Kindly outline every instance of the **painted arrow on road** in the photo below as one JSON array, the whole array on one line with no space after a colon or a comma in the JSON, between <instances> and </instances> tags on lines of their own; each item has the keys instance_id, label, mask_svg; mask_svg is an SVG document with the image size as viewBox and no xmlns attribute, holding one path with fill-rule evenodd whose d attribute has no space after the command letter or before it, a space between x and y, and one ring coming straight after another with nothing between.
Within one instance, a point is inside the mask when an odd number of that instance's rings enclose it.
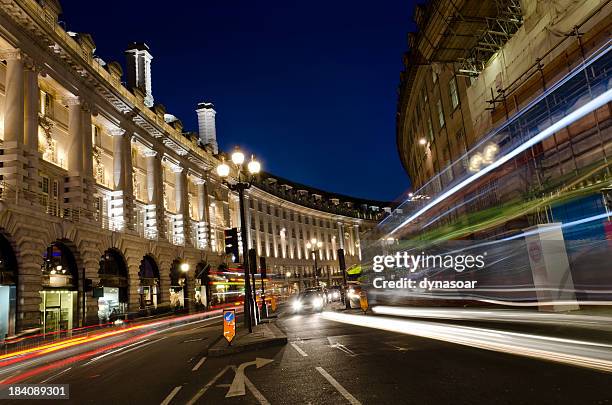
<instances>
[{"instance_id":1,"label":"painted arrow on road","mask_svg":"<svg viewBox=\"0 0 612 405\"><path fill-rule=\"evenodd\" d=\"M244 396L246 392L245 391L245 376L244 372L246 367L254 365L258 369L274 361L275 360L270 359L256 358L256 361L247 362L243 363L237 368L236 373L229 390L225 397L228 398L238 396Z\"/></svg>"}]
</instances>

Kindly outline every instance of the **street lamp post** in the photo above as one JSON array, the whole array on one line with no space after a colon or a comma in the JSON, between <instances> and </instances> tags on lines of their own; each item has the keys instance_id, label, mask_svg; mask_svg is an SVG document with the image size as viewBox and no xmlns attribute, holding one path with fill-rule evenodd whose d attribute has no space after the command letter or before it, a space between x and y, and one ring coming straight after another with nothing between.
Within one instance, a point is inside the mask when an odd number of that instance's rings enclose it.
<instances>
[{"instance_id":1,"label":"street lamp post","mask_svg":"<svg viewBox=\"0 0 612 405\"><path fill-rule=\"evenodd\" d=\"M244 155L237 147L231 156L231 160L237 171L236 182L227 181L231 170L229 165L223 160L217 167L217 173L226 185L233 191L237 191L239 197L242 249L244 273L245 287L244 312L245 316L245 325L252 334L253 319L254 309L251 305L252 294L251 285L251 281L249 275L248 252L248 245L246 221L246 213L244 203L244 191L250 188L255 175L259 173L261 169L260 163L252 156L250 161L247 165L248 174L242 169L245 159Z\"/></svg>"},{"instance_id":2,"label":"street lamp post","mask_svg":"<svg viewBox=\"0 0 612 405\"><path fill-rule=\"evenodd\" d=\"M318 270L317 265L317 250L319 250L322 246L322 242L317 240L316 238L312 238L306 245L307 249L311 250L311 253L314 257L314 266L315 282L315 286L319 286Z\"/></svg>"}]
</instances>

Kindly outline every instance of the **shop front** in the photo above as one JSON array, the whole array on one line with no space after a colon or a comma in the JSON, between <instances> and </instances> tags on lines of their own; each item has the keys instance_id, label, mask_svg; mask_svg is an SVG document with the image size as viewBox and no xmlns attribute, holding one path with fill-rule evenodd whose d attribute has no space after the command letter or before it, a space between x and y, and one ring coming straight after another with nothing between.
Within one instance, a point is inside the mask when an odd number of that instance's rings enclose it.
<instances>
[{"instance_id":1,"label":"shop front","mask_svg":"<svg viewBox=\"0 0 612 405\"><path fill-rule=\"evenodd\" d=\"M170 274L170 279L171 283L169 292L170 294L170 304L172 309L182 309L187 307L187 293L188 289L187 274L189 267L187 263L176 258L171 267Z\"/></svg>"},{"instance_id":2,"label":"shop front","mask_svg":"<svg viewBox=\"0 0 612 405\"><path fill-rule=\"evenodd\" d=\"M127 313L128 303L128 277L127 266L123 257L119 251L115 249L109 249L100 257L99 276L100 280L98 285L94 290L94 298L98 298L98 316L101 323L113 322L119 319L123 319Z\"/></svg>"},{"instance_id":3,"label":"shop front","mask_svg":"<svg viewBox=\"0 0 612 405\"><path fill-rule=\"evenodd\" d=\"M210 304L210 284L209 286L210 279L209 275L210 271L210 265L204 262L200 262L196 267L195 278L195 293L194 298L196 307L201 309L208 308Z\"/></svg>"},{"instance_id":4,"label":"shop front","mask_svg":"<svg viewBox=\"0 0 612 405\"><path fill-rule=\"evenodd\" d=\"M17 272L17 264L13 249L7 239L2 235L0 235L0 343L8 336L14 335L15 331L16 298Z\"/></svg>"},{"instance_id":5,"label":"shop front","mask_svg":"<svg viewBox=\"0 0 612 405\"><path fill-rule=\"evenodd\" d=\"M158 267L154 259L150 256L146 255L141 262L138 275L139 275L139 296L140 298L139 309L143 310L150 309L156 309L161 301L160 292L160 276Z\"/></svg>"},{"instance_id":6,"label":"shop front","mask_svg":"<svg viewBox=\"0 0 612 405\"><path fill-rule=\"evenodd\" d=\"M68 247L59 241L50 245L43 255L42 276L42 286L40 308L43 334L69 330L76 326L78 305L78 268L74 256Z\"/></svg>"}]
</instances>

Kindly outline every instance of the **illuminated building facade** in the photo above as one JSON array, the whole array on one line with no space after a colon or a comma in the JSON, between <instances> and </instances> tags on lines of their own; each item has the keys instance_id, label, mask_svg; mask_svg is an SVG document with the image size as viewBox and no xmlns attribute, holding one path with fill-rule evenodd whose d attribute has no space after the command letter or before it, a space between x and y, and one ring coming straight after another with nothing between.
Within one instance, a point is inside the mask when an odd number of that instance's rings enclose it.
<instances>
[{"instance_id":1,"label":"illuminated building facade","mask_svg":"<svg viewBox=\"0 0 612 405\"><path fill-rule=\"evenodd\" d=\"M58 22L60 3L52 0L1 0L0 5L0 179L0 339L30 330L56 331L115 319L127 313L151 313L163 308L192 307L202 298L204 272L231 260L224 252L224 229L239 226L237 197L213 173L219 162L214 104L198 104L199 133L184 132L181 121L154 102L152 80L152 51L143 43L134 43L126 51L126 75L118 62L105 62L95 54L95 44L90 34L66 32ZM306 242L315 235L323 243L320 252L322 280L329 284L341 283L337 253L343 247L348 267L360 260L359 236L385 214L383 204L333 195L265 175L248 192L250 236L258 254L268 258L268 277L303 287L312 284L312 257L306 253Z\"/></svg>"},{"instance_id":2,"label":"illuminated building facade","mask_svg":"<svg viewBox=\"0 0 612 405\"><path fill-rule=\"evenodd\" d=\"M606 2L538 1L499 0L489 2L432 0L416 7L414 16L419 32L409 34L409 50L404 57L405 70L401 73L397 117L397 146L400 158L413 183L414 195L406 203L391 229L424 234L438 228L437 237L476 238L515 233L531 226L554 222L569 222L581 218L583 214L604 215L608 212L605 202L609 180L608 156L610 152L610 106L605 100L609 86L610 5ZM596 232L581 237L601 237L610 233L607 222ZM591 105L589 112L571 119L573 113ZM604 100L602 105L588 102L594 100ZM564 126L555 126L568 116Z\"/></svg>"}]
</instances>

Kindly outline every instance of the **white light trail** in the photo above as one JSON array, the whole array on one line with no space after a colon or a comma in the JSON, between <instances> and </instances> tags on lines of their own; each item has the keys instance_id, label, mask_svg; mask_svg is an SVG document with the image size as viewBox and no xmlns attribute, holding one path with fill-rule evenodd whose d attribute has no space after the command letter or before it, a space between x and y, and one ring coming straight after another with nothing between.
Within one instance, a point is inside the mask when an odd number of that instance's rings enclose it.
<instances>
[{"instance_id":1,"label":"white light trail","mask_svg":"<svg viewBox=\"0 0 612 405\"><path fill-rule=\"evenodd\" d=\"M612 101L612 88L604 93L580 107L526 141L480 171L465 179L448 190L441 194L415 213L410 216L386 235L388 237L392 235L409 223L413 221L421 215L470 184L496 169L530 148L551 136L556 132L562 129L588 114Z\"/></svg>"},{"instance_id":2,"label":"white light trail","mask_svg":"<svg viewBox=\"0 0 612 405\"><path fill-rule=\"evenodd\" d=\"M354 315L331 312L324 312L321 317L329 320L354 325L449 342L466 346L551 361L609 372L612 372L612 346L600 343L529 334L493 329L451 325L421 321L403 320L385 317L373 316Z\"/></svg>"}]
</instances>

